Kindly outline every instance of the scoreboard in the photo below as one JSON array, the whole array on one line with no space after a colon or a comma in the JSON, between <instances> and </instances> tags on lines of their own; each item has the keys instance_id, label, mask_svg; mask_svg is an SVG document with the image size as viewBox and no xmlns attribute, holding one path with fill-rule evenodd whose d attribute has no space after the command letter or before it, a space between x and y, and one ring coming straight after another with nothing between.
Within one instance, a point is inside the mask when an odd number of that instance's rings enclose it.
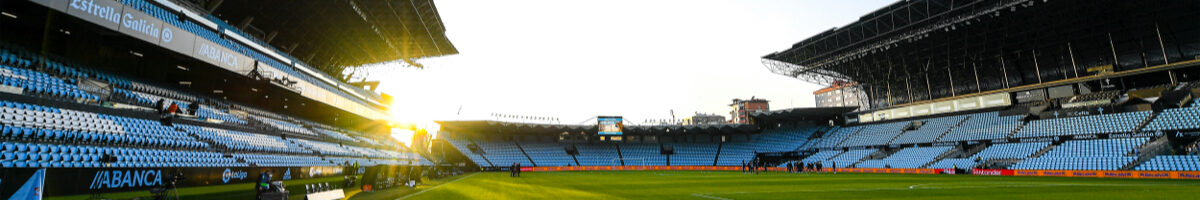
<instances>
[{"instance_id":1,"label":"scoreboard","mask_svg":"<svg viewBox=\"0 0 1200 200\"><path fill-rule=\"evenodd\" d=\"M621 116L597 116L598 131L598 135L622 135L623 127L623 121Z\"/></svg>"}]
</instances>

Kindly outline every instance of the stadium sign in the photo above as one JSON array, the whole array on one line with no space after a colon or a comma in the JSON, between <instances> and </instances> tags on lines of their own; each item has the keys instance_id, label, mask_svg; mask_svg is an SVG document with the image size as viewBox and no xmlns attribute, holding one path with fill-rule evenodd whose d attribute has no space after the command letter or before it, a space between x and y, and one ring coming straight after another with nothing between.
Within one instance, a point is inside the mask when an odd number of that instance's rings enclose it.
<instances>
[{"instance_id":1,"label":"stadium sign","mask_svg":"<svg viewBox=\"0 0 1200 200\"><path fill-rule=\"evenodd\" d=\"M235 171L229 168L225 168L224 172L222 174L222 179L223 183L229 183L230 179L243 180L247 177L248 172L239 170Z\"/></svg>"},{"instance_id":2,"label":"stadium sign","mask_svg":"<svg viewBox=\"0 0 1200 200\"><path fill-rule=\"evenodd\" d=\"M93 177L90 185L88 188L93 190L100 189L113 189L131 187L161 186L163 183L162 171L154 169L146 169L138 170L103 170L97 171Z\"/></svg>"},{"instance_id":3,"label":"stadium sign","mask_svg":"<svg viewBox=\"0 0 1200 200\"><path fill-rule=\"evenodd\" d=\"M117 30L121 19L120 14L121 10L123 7L119 2L111 0L71 0L65 12L68 14L112 30Z\"/></svg>"},{"instance_id":4,"label":"stadium sign","mask_svg":"<svg viewBox=\"0 0 1200 200\"><path fill-rule=\"evenodd\" d=\"M156 44L160 42L160 37L162 34L162 28L164 23L161 20L157 19L130 7L125 7L123 10L121 25L118 30L120 32L142 40L148 42Z\"/></svg>"}]
</instances>

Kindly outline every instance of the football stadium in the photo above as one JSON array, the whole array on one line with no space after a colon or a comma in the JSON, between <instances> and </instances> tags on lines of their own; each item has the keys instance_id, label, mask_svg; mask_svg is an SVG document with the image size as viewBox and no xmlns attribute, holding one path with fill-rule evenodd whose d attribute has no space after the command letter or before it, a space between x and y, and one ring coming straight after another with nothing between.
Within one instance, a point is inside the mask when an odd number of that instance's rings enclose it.
<instances>
[{"instance_id":1,"label":"football stadium","mask_svg":"<svg viewBox=\"0 0 1200 200\"><path fill-rule=\"evenodd\" d=\"M814 19L837 27L805 21L726 22L722 18L755 13L754 6L714 6L730 12L695 12L714 2L696 1L644 2L468 2L419 0L239 1L209 0L0 0L0 199L872 199L1200 199L1200 0L887 0L877 5L866 1L836 2L732 1L794 13L828 13L848 20ZM723 59L751 61L723 73L682 72L704 67L638 59L677 55L716 63ZM739 33L693 41L658 32L709 24L733 23L712 32ZM771 41L767 51L717 47L721 44L751 43L794 26L823 31L789 33L788 42ZM571 29L578 26L617 27L641 32L600 36L557 37L563 32L531 30ZM603 48L625 36L639 37L642 46L622 47L623 56L591 54L571 48ZM482 20L494 31L463 30L488 37L460 37L453 29L467 19ZM440 118L419 111L437 102L501 102L481 105L461 103ZM751 96L761 84L780 88L812 105L775 95ZM497 70L438 72L461 65L468 59ZM470 53L482 46L498 46L504 55L479 59ZM553 70L516 71L539 62L558 62ZM622 76L587 87L572 84L612 74ZM648 70L601 70L591 61ZM705 78L749 73L747 82ZM682 99L679 107L661 106L663 96ZM697 79L720 87L671 80L672 76ZM705 51L734 51L748 54L699 54ZM573 18L569 8L594 18ZM654 25L622 24L632 18ZM597 27L582 32L612 33ZM677 110L697 114L677 118ZM509 32L529 36L509 39ZM595 100L619 105L587 104Z\"/></svg>"}]
</instances>

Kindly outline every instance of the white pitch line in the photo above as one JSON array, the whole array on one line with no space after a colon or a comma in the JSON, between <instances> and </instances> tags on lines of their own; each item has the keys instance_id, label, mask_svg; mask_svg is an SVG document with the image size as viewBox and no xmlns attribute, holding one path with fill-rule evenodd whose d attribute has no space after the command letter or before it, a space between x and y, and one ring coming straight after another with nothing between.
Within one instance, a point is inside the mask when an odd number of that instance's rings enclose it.
<instances>
[{"instance_id":1,"label":"white pitch line","mask_svg":"<svg viewBox=\"0 0 1200 200\"><path fill-rule=\"evenodd\" d=\"M883 191L906 190L928 190L951 189L1005 188L1047 187L1076 186L1149 186L1172 185L1185 185L1190 186L1195 184L1084 184L1062 183L1038 183L1032 182L1028 183L1016 184L1018 182L996 182L1004 184L995 184L975 186L961 186L939 187L929 187L932 183L912 185L908 188L893 188L889 187L875 188L852 188L840 189L818 190L795 190L773 191L743 192L729 192L707 193L710 194L753 194L776 193L792 193L815 192L846 192L869 191Z\"/></svg>"},{"instance_id":2,"label":"white pitch line","mask_svg":"<svg viewBox=\"0 0 1200 200\"><path fill-rule=\"evenodd\" d=\"M449 182L443 183L439 185L410 194L403 196L397 199L398 200L402 199L406 199L423 193L432 190L436 189L441 187L470 177L481 173L475 173L470 175L469 175L453 180Z\"/></svg>"},{"instance_id":3,"label":"white pitch line","mask_svg":"<svg viewBox=\"0 0 1200 200\"><path fill-rule=\"evenodd\" d=\"M724 200L731 200L733 199L719 197L702 194L697 193L693 193L690 195L697 197L705 198L709 199Z\"/></svg>"}]
</instances>

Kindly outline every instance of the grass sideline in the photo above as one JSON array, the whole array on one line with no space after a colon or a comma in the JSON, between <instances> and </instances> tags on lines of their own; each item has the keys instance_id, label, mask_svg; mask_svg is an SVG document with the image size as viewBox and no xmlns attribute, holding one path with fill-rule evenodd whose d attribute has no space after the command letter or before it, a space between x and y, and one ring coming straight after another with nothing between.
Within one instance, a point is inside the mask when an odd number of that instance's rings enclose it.
<instances>
[{"instance_id":1,"label":"grass sideline","mask_svg":"<svg viewBox=\"0 0 1200 200\"><path fill-rule=\"evenodd\" d=\"M853 173L795 174L772 172L756 175L749 175L738 172L718 171L587 171L583 172L526 172L519 178L511 178L504 172L492 172L447 179L444 185L431 184L416 189L427 190L406 199L714 199L719 200L742 199L1111 199L1191 199L1200 197L1200 181L1192 180L1051 177L1018 177L950 175L893 174Z\"/></svg>"}]
</instances>

